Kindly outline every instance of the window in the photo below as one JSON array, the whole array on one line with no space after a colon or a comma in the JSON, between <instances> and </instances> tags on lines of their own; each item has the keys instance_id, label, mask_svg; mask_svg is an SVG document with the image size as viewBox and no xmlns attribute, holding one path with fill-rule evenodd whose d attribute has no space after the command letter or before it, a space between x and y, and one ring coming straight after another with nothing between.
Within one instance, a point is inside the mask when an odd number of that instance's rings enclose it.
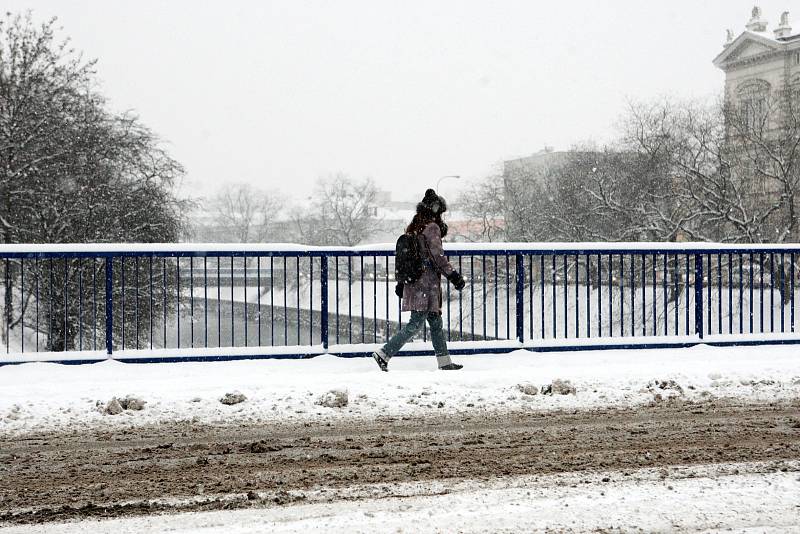
<instances>
[{"instance_id":1,"label":"window","mask_svg":"<svg viewBox=\"0 0 800 534\"><path fill-rule=\"evenodd\" d=\"M766 123L768 116L768 104L767 100L770 92L770 84L763 80L751 80L740 85L737 90L739 118L742 122L743 126L750 130L760 130L766 128Z\"/></svg>"},{"instance_id":2,"label":"window","mask_svg":"<svg viewBox=\"0 0 800 534\"><path fill-rule=\"evenodd\" d=\"M789 85L790 89L794 92L797 92L800 88L800 73L796 73L791 79Z\"/></svg>"},{"instance_id":3,"label":"window","mask_svg":"<svg viewBox=\"0 0 800 534\"><path fill-rule=\"evenodd\" d=\"M763 124L766 113L765 99L761 98L753 98L741 102L742 120L749 130L759 130Z\"/></svg>"},{"instance_id":4,"label":"window","mask_svg":"<svg viewBox=\"0 0 800 534\"><path fill-rule=\"evenodd\" d=\"M794 52L793 57L793 62L795 66L796 66L800 65L800 52Z\"/></svg>"},{"instance_id":5,"label":"window","mask_svg":"<svg viewBox=\"0 0 800 534\"><path fill-rule=\"evenodd\" d=\"M800 119L800 73L794 75L789 84L789 111L790 115L795 121Z\"/></svg>"}]
</instances>

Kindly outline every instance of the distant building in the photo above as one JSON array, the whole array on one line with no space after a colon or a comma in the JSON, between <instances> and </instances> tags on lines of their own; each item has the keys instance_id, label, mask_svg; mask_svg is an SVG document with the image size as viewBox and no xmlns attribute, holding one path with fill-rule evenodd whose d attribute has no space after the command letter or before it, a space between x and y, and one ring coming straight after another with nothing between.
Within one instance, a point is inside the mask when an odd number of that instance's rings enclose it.
<instances>
[{"instance_id":1,"label":"distant building","mask_svg":"<svg viewBox=\"0 0 800 534\"><path fill-rule=\"evenodd\" d=\"M391 192L387 191L378 191L376 198L376 204L372 209L371 215L377 217L377 222L375 231L366 242L366 244L383 243L394 243L399 235L403 233L405 228L410 222L415 212L416 203L409 201L402 201L392 200Z\"/></svg>"},{"instance_id":2,"label":"distant building","mask_svg":"<svg viewBox=\"0 0 800 534\"><path fill-rule=\"evenodd\" d=\"M770 128L779 128L784 124L780 112L771 114L770 109L786 109L782 106L773 106L774 100L796 99L800 90L800 33L793 33L788 12L782 13L778 26L772 31L768 31L768 23L759 7L754 7L749 21L742 32L736 36L732 30L727 30L727 39L722 52L713 60L713 64L725 72L725 98L727 103L737 105L744 115L743 119L750 124L757 124L766 118Z\"/></svg>"},{"instance_id":3,"label":"distant building","mask_svg":"<svg viewBox=\"0 0 800 534\"><path fill-rule=\"evenodd\" d=\"M793 32L789 18L789 12L783 12L775 29L770 31L767 21L759 7L754 7L744 30L737 35L729 29L723 51L713 60L713 64L725 73L724 95L726 106L727 140L734 146L745 143L763 147L774 143L774 152L789 165L779 164L784 169L791 169L788 154L781 146L792 145L800 118L800 33ZM753 201L779 204L787 201L796 202L795 195L786 196L786 183L772 177L776 173L760 171L759 167L769 169L771 159L764 157L764 148L755 151L758 157L750 157L745 164L754 167L748 189L744 194ZM790 240L798 239L796 225L791 222L789 231L793 234ZM773 218L776 229L785 225L777 213Z\"/></svg>"},{"instance_id":4,"label":"distant building","mask_svg":"<svg viewBox=\"0 0 800 534\"><path fill-rule=\"evenodd\" d=\"M403 233L416 213L417 201L407 201L393 200L390 192L380 190L376 196L376 205L371 214L377 218L376 231L363 244L385 243L394 244L399 236ZM449 226L448 241L459 241L467 240L472 227L477 222L467 220L466 216L453 208L455 198L447 198L449 210L444 214L444 219Z\"/></svg>"},{"instance_id":5,"label":"distant building","mask_svg":"<svg viewBox=\"0 0 800 534\"><path fill-rule=\"evenodd\" d=\"M503 175L504 183L521 177L546 176L553 170L565 162L569 154L567 151L556 151L551 147L545 147L545 148L531 155L503 161Z\"/></svg>"}]
</instances>

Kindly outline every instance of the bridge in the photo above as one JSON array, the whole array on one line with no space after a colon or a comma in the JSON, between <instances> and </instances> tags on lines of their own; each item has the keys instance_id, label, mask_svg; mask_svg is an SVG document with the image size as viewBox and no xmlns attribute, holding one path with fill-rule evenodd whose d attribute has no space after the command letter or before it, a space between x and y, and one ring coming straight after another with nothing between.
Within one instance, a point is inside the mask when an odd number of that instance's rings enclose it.
<instances>
[{"instance_id":1,"label":"bridge","mask_svg":"<svg viewBox=\"0 0 800 534\"><path fill-rule=\"evenodd\" d=\"M192 361L257 358L302 358L327 353L349 356L365 355L383 344L407 319L394 292L394 247L386 244L355 247L315 247L295 245L181 244L23 245L0 245L2 274L2 364L41 361L84 363L111 358L128 362ZM676 347L700 344L725 345L800 342L795 327L797 261L800 245L731 245L700 243L458 243L445 245L450 261L464 275L467 285L461 293L443 284L443 317L450 350L455 354L494 352ZM411 355L432 353L425 331L402 352Z\"/></svg>"}]
</instances>

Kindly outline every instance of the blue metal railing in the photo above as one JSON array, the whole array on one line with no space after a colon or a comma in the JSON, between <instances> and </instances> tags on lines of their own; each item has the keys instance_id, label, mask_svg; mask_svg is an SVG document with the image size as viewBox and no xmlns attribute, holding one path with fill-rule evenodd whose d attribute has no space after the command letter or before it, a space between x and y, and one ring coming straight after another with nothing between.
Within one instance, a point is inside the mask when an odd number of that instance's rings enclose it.
<instances>
[{"instance_id":1,"label":"blue metal railing","mask_svg":"<svg viewBox=\"0 0 800 534\"><path fill-rule=\"evenodd\" d=\"M399 330L404 322L394 290L394 248L386 245L346 248L281 246L172 244L168 245L13 245L0 247L0 265L3 270L2 363L42 360L71 362L94 361L111 357L126 361L158 361L311 356L328 352L346 355L367 354ZM442 313L450 349L454 354L514 350L570 350L592 348L686 346L703 342L716 344L791 343L800 341L795 331L795 262L800 246L612 243L542 244L451 244L445 248L454 266L464 274L467 285L461 293L444 284ZM407 354L429 353L430 347L414 342L407 347ZM425 329L417 342L428 340Z\"/></svg>"}]
</instances>

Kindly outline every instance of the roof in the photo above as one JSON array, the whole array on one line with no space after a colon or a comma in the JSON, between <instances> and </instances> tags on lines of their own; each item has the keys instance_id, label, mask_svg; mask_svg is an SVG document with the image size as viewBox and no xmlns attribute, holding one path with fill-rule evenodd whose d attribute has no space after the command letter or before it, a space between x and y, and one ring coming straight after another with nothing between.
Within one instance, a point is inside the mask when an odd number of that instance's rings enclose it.
<instances>
[{"instance_id":1,"label":"roof","mask_svg":"<svg viewBox=\"0 0 800 534\"><path fill-rule=\"evenodd\" d=\"M719 68L724 68L725 64L737 60L746 58L740 55L753 45L761 48L757 52L746 56L747 58L761 56L762 54L780 51L788 49L800 48L800 34L787 37L776 38L767 32L758 32L746 30L730 43L725 48L713 61L713 64ZM797 42L797 46L793 45Z\"/></svg>"},{"instance_id":2,"label":"roof","mask_svg":"<svg viewBox=\"0 0 800 534\"><path fill-rule=\"evenodd\" d=\"M517 170L527 170L546 167L554 163L559 163L565 160L570 153L567 151L542 151L531 155L507 160L504 161L504 173Z\"/></svg>"}]
</instances>

